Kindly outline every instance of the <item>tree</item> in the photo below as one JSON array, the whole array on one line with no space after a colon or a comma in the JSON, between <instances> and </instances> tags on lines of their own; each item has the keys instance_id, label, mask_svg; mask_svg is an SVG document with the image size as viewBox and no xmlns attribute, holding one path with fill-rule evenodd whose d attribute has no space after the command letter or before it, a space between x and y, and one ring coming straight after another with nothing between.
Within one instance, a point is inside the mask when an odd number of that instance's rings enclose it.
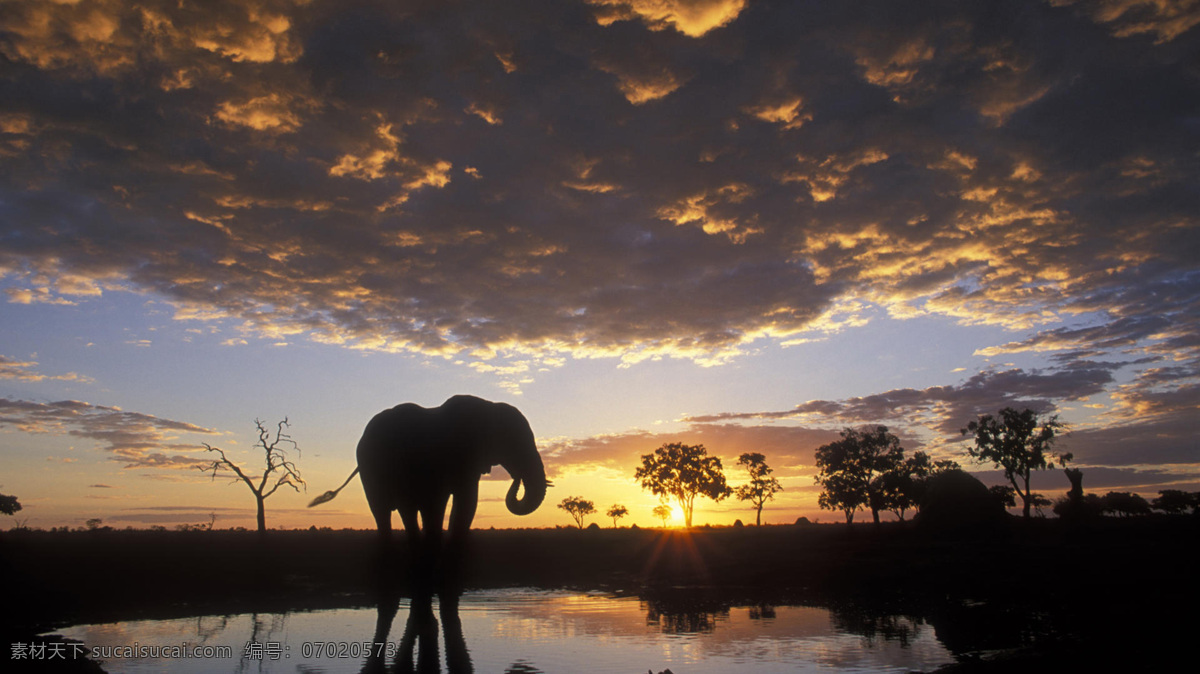
<instances>
[{"instance_id":1,"label":"tree","mask_svg":"<svg viewBox=\"0 0 1200 674\"><path fill-rule=\"evenodd\" d=\"M1040 517L1044 517L1043 508L1052 506L1052 502L1049 498L1038 492L1034 492L1031 499L1031 503L1036 513Z\"/></svg>"},{"instance_id":2,"label":"tree","mask_svg":"<svg viewBox=\"0 0 1200 674\"><path fill-rule=\"evenodd\" d=\"M264 451L265 467L262 475L253 479L243 471L241 467L228 458L222 449L203 443L207 451L217 452L221 458L208 465L196 467L203 472L211 472L214 481L219 471L226 468L233 471L236 476L232 482L240 480L246 484L256 498L257 506L257 529L260 535L265 535L265 500L277 491L279 487L287 485L299 493L301 484L306 489L306 484L294 463L288 459L284 446L289 445L299 453L299 448L292 438L282 430L290 426L287 417L277 424L274 439L262 421L256 419L255 423L259 436L254 447ZM277 474L272 483L272 476Z\"/></svg>"},{"instance_id":3,"label":"tree","mask_svg":"<svg viewBox=\"0 0 1200 674\"><path fill-rule=\"evenodd\" d=\"M17 498L18 497L2 494L0 494L0 513L12 516L22 509L22 507Z\"/></svg>"},{"instance_id":4,"label":"tree","mask_svg":"<svg viewBox=\"0 0 1200 674\"><path fill-rule=\"evenodd\" d=\"M750 475L750 482L738 487L735 493L738 499L744 501L750 501L756 507L756 526L761 526L761 512L766 502L773 499L774 494L784 490L778 480L770 475L773 471L765 462L765 456L760 453L743 453L738 460L739 465L745 466Z\"/></svg>"},{"instance_id":5,"label":"tree","mask_svg":"<svg viewBox=\"0 0 1200 674\"><path fill-rule=\"evenodd\" d=\"M989 488L989 493L1006 508L1012 507L1016 507L1016 491L1011 485L994 485Z\"/></svg>"},{"instance_id":6,"label":"tree","mask_svg":"<svg viewBox=\"0 0 1200 674\"><path fill-rule=\"evenodd\" d=\"M624 505L614 504L606 513L607 516L613 519L615 529L618 525L617 521L628 514L628 510Z\"/></svg>"},{"instance_id":7,"label":"tree","mask_svg":"<svg viewBox=\"0 0 1200 674\"><path fill-rule=\"evenodd\" d=\"M663 527L666 527L667 520L671 517L672 511L670 507L664 504L660 504L653 509L654 516L662 520Z\"/></svg>"},{"instance_id":8,"label":"tree","mask_svg":"<svg viewBox=\"0 0 1200 674\"><path fill-rule=\"evenodd\" d=\"M1048 454L1063 426L1054 415L1042 421L1034 411L1029 409L1019 412L1012 408L1005 408L1000 411L1000 419L984 414L961 431L963 435L974 435L975 445L967 450L969 455L981 462L991 462L994 466L1003 468L1005 475L1023 501L1023 517L1029 518L1034 496L1030 489L1031 471L1052 468L1057 465L1063 467L1073 458L1069 452L1052 457Z\"/></svg>"},{"instance_id":9,"label":"tree","mask_svg":"<svg viewBox=\"0 0 1200 674\"><path fill-rule=\"evenodd\" d=\"M568 496L562 500L557 507L568 512L574 520L579 528L582 529L584 518L588 515L597 512L592 501L583 499L575 496Z\"/></svg>"},{"instance_id":10,"label":"tree","mask_svg":"<svg viewBox=\"0 0 1200 674\"><path fill-rule=\"evenodd\" d=\"M863 507L871 509L874 523L879 524L879 511L886 508L882 485L876 478L897 468L903 461L903 451L896 436L888 432L886 426L877 426L872 429L844 429L839 440L816 449L816 465L820 471L814 480L824 488L818 500L821 509L840 510L845 514L847 523L852 523L855 511Z\"/></svg>"},{"instance_id":11,"label":"tree","mask_svg":"<svg viewBox=\"0 0 1200 674\"><path fill-rule=\"evenodd\" d=\"M925 452L917 451L912 456L906 459L891 470L876 478L877 485L874 492L881 508L894 512L903 521L907 510L918 508L923 498L929 477L950 470L957 470L961 467L953 460L941 460L934 463Z\"/></svg>"},{"instance_id":12,"label":"tree","mask_svg":"<svg viewBox=\"0 0 1200 674\"><path fill-rule=\"evenodd\" d=\"M731 494L732 490L727 486L720 459L709 455L703 445L687 445L679 443L665 443L653 453L641 456L642 464L635 472L635 479L640 480L641 486L661 498L675 498L684 514L685 526L691 527L695 498L701 495L718 502Z\"/></svg>"},{"instance_id":13,"label":"tree","mask_svg":"<svg viewBox=\"0 0 1200 674\"><path fill-rule=\"evenodd\" d=\"M1159 496L1151 502L1152 508L1170 514L1179 514L1193 512L1196 507L1200 505L1200 492L1188 492L1181 490L1170 489L1159 491Z\"/></svg>"},{"instance_id":14,"label":"tree","mask_svg":"<svg viewBox=\"0 0 1200 674\"><path fill-rule=\"evenodd\" d=\"M1149 503L1142 497L1136 493L1122 492L1110 492L1101 498L1101 505L1103 512L1115 514L1119 516L1132 516L1149 514L1151 509Z\"/></svg>"}]
</instances>

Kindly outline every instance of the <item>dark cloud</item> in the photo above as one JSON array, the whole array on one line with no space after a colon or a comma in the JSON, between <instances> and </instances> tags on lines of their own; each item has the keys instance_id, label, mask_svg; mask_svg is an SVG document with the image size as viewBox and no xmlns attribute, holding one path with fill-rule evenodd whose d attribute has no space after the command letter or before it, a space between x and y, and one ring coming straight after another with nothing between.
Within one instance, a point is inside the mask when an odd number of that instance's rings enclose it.
<instances>
[{"instance_id":1,"label":"dark cloud","mask_svg":"<svg viewBox=\"0 0 1200 674\"><path fill-rule=\"evenodd\" d=\"M897 389L877 394L837 401L819 400L805 402L789 410L719 414L688 418L693 423L731 421L785 419L810 419L820 423L843 425L882 423L925 426L939 434L957 436L961 428L981 414L992 413L1003 407L1028 408L1040 413L1053 412L1056 401L1080 400L1102 392L1113 380L1113 372L1119 365L1100 363L1087 363L1056 371L1028 371L1015 369L979 372L959 384L921 389Z\"/></svg>"},{"instance_id":2,"label":"dark cloud","mask_svg":"<svg viewBox=\"0 0 1200 674\"><path fill-rule=\"evenodd\" d=\"M1110 245L1129 229L1109 217L1079 222L1097 196L1080 197L1117 179L1136 202L1144 192L1186 194L1191 158L1174 143L1197 91L1180 56L1187 33L1148 27L1163 43L1150 45L1110 12L1094 15L1117 34L1068 9L1009 7L978 15L971 6L818 13L767 3L543 3L513 8L358 3L346 10L281 3L220 6L198 15L169 3L90 3L74 5L7 3L5 99L7 267L17 300L72 298L68 275L94 284L143 289L227 313L257 330L302 330L377 347L431 351L529 348L622 352L658 346L700 356L767 332L799 331L846 293L982 320L1019 324L1088 295L1062 283L1117 271L1076 234L1082 224L1131 270L1171 238L1150 236L1118 253ZM1077 167L1080 148L1034 137L1068 131L1100 155ZM1142 216L1168 222L1194 204L1187 198ZM1098 116L1062 106L1081 92L1109 113ZM1067 52L1122 59L1118 74ZM1127 103L1125 77L1143 84L1136 105ZM1116 148L1136 127L1160 134ZM1182 17L1146 17L1136 24L1177 23ZM1127 202L1106 189L1106 210Z\"/></svg>"},{"instance_id":3,"label":"dark cloud","mask_svg":"<svg viewBox=\"0 0 1200 674\"><path fill-rule=\"evenodd\" d=\"M216 431L191 424L134 412L72 400L45 403L0 398L0 428L10 428L30 433L54 433L89 439L109 453L111 459L124 463L126 468L188 468L205 463L194 456L167 452L198 451L199 444L175 442L181 434L215 434Z\"/></svg>"},{"instance_id":4,"label":"dark cloud","mask_svg":"<svg viewBox=\"0 0 1200 674\"><path fill-rule=\"evenodd\" d=\"M212 2L201 9L164 1L85 0L74 5L17 1L0 4L0 276L9 301L75 303L120 290L151 293L175 303L180 318L224 320L254 336L304 334L324 342L458 357L484 370L517 373L570 356L638 359L666 355L719 364L758 339L800 337L850 306L876 305L895 317L934 315L1021 331L1010 343L980 346L979 356L1035 351L1057 354L1051 371L988 370L959 384L818 403L760 417L824 414L858 424L915 416L945 434L978 412L1017 402L1042 410L1104 392L1114 396L1112 418L1124 425L1193 409L1200 378L1199 195L1194 144L1200 93L1195 66L1200 11L1194 3L879 2L863 5L690 0L487 3ZM151 462L174 462L137 430L99 425L70 430ZM28 378L33 365L0 360L0 377ZM1132 382L1115 378L1118 361Z\"/></svg>"},{"instance_id":5,"label":"dark cloud","mask_svg":"<svg viewBox=\"0 0 1200 674\"><path fill-rule=\"evenodd\" d=\"M697 424L787 421L834 427L884 423L905 440L905 447L930 451L943 458L953 458L972 470L978 468L965 456L960 430L982 413L995 414L1001 407L1030 408L1041 414L1055 414L1064 403L1087 400L1106 391L1119 364L1079 361L1062 370L1028 372L1017 369L979 373L956 385L914 389L898 389L874 395L835 401L821 400L802 403L789 410L731 413L692 417L685 420ZM1193 384L1174 385L1178 380L1194 380L1194 372L1186 368L1147 369L1132 383L1115 387L1114 404L1093 421L1067 431L1059 440L1059 449L1073 453L1075 464L1091 469L1120 467L1123 484L1145 484L1193 483L1200 478L1200 432L1195 411L1200 408L1200 387Z\"/></svg>"}]
</instances>

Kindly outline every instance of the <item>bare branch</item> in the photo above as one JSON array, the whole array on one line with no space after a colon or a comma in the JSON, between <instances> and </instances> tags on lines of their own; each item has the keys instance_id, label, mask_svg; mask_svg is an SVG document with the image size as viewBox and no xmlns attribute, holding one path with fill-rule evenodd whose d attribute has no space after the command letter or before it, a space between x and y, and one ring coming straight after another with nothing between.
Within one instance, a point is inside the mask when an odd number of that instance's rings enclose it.
<instances>
[{"instance_id":1,"label":"bare branch","mask_svg":"<svg viewBox=\"0 0 1200 674\"><path fill-rule=\"evenodd\" d=\"M245 483L254 495L258 503L259 531L265 531L265 522L263 512L263 501L274 493L282 486L288 486L298 493L302 487L307 491L307 485L294 462L289 459L282 445L289 444L299 455L300 451L298 444L283 430L290 426L287 417L277 424L273 439L269 429L259 418L254 421L258 432L258 440L254 447L264 452L264 469L260 479L256 476L257 484L219 448L203 443L206 450L216 452L221 458L207 465L196 467L203 472L211 471L214 481L218 472L225 468L232 470L237 476L234 481L239 479ZM267 489L273 474L278 474L271 488Z\"/></svg>"}]
</instances>

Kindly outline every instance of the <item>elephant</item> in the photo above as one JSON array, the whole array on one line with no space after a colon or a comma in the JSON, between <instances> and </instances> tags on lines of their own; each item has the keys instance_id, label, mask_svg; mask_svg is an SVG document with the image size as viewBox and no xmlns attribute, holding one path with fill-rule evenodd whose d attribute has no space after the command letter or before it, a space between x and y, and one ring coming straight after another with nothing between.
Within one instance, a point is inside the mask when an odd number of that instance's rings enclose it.
<instances>
[{"instance_id":1,"label":"elephant","mask_svg":"<svg viewBox=\"0 0 1200 674\"><path fill-rule=\"evenodd\" d=\"M463 541L476 513L480 477L500 464L513 479L505 500L508 510L517 515L528 515L543 502L549 482L528 420L513 406L466 395L455 395L434 409L407 403L380 412L369 421L357 446L357 467L340 487L314 499L308 507L329 501L358 474L382 541L390 540L392 528L391 512L398 511L411 544L432 557L440 547L444 514L449 500L453 496L449 527L452 539ZM521 484L525 486L523 497L517 498Z\"/></svg>"}]
</instances>

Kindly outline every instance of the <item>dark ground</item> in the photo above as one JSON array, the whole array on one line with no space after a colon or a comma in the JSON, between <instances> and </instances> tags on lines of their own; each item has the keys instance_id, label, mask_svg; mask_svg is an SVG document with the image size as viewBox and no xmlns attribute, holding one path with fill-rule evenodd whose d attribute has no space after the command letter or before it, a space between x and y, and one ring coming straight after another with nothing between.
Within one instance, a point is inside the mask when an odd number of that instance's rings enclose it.
<instances>
[{"instance_id":1,"label":"dark ground","mask_svg":"<svg viewBox=\"0 0 1200 674\"><path fill-rule=\"evenodd\" d=\"M1070 526L1056 520L1014 521L997 531L937 535L905 523L693 529L690 534L633 529L475 530L461 582L468 589L526 586L635 593L666 618L685 627L731 606L808 604L829 607L845 630L889 638L889 614L925 619L961 664L942 671L1150 671L1188 661L1200 591L1196 568L1200 523L1197 517L1141 517ZM0 629L5 645L70 624L257 611L261 612L371 605L375 539L373 531L271 531L263 544L254 532L178 532L122 531L60 532L15 531L0 533L0 570L6 597Z\"/></svg>"}]
</instances>

